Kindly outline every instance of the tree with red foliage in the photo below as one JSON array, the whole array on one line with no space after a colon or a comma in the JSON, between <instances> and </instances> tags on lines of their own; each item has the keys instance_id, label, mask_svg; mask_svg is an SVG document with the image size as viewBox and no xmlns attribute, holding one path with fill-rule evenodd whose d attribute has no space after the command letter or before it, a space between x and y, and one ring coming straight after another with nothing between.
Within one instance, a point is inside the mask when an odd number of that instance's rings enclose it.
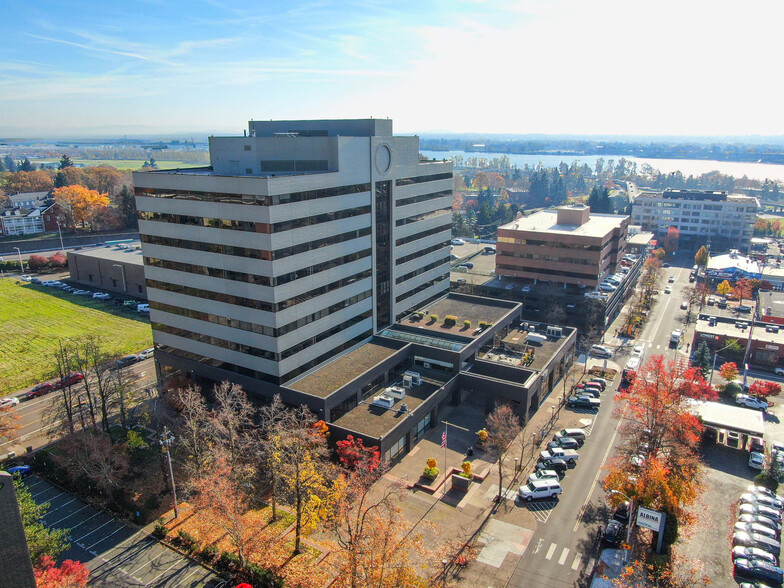
<instances>
[{"instance_id":1,"label":"tree with red foliage","mask_svg":"<svg viewBox=\"0 0 784 588\"><path fill-rule=\"evenodd\" d=\"M36 582L38 588L82 588L86 586L89 580L90 572L86 565L80 562L71 560L65 560L59 567L55 566L55 560L48 555L44 555L37 561L34 571Z\"/></svg>"},{"instance_id":2,"label":"tree with red foliage","mask_svg":"<svg viewBox=\"0 0 784 588\"><path fill-rule=\"evenodd\" d=\"M669 227L665 236L663 246L665 250L669 253L673 253L678 250L679 232L678 228L674 226Z\"/></svg>"},{"instance_id":3,"label":"tree with red foliage","mask_svg":"<svg viewBox=\"0 0 784 588\"><path fill-rule=\"evenodd\" d=\"M750 279L743 278L739 278L735 283L733 287L733 292L735 296L739 299L739 304L742 304L744 299L749 299L752 297L753 289L753 285Z\"/></svg>"},{"instance_id":4,"label":"tree with red foliage","mask_svg":"<svg viewBox=\"0 0 784 588\"><path fill-rule=\"evenodd\" d=\"M623 440L619 454L608 467L608 474L604 481L604 489L621 491L640 504L667 511L681 520L689 518L686 508L696 497L699 481L699 460L696 449L703 427L699 419L692 411L691 400L713 400L717 398L717 392L706 383L699 370L693 366L683 370L674 362L665 360L662 355L655 355L642 366L627 394L617 394L616 415L623 418L620 434Z\"/></svg>"},{"instance_id":5,"label":"tree with red foliage","mask_svg":"<svg viewBox=\"0 0 784 588\"><path fill-rule=\"evenodd\" d=\"M765 398L771 396L775 396L781 393L782 389L781 385L775 382L758 380L754 382L749 388L749 393L754 396Z\"/></svg>"},{"instance_id":6,"label":"tree with red foliage","mask_svg":"<svg viewBox=\"0 0 784 588\"><path fill-rule=\"evenodd\" d=\"M337 441L337 453L342 464L352 470L358 468L366 469L369 471L373 471L377 469L380 463L380 455L378 446L365 447L362 439L348 435L347 440Z\"/></svg>"},{"instance_id":7,"label":"tree with red foliage","mask_svg":"<svg viewBox=\"0 0 784 588\"><path fill-rule=\"evenodd\" d=\"M28 259L28 265L31 270L39 270L47 266L48 261L45 257L38 255L30 255Z\"/></svg>"},{"instance_id":8,"label":"tree with red foliage","mask_svg":"<svg viewBox=\"0 0 784 588\"><path fill-rule=\"evenodd\" d=\"M63 267L67 264L67 260L66 256L62 253L55 253L48 258L47 263L53 268L58 268Z\"/></svg>"}]
</instances>

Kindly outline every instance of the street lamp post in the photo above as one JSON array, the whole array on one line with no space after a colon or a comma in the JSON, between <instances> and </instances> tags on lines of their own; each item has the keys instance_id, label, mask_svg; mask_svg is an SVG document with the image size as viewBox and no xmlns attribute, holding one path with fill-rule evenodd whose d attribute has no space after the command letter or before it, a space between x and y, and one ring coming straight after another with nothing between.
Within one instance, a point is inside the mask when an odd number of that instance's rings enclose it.
<instances>
[{"instance_id":1,"label":"street lamp post","mask_svg":"<svg viewBox=\"0 0 784 588\"><path fill-rule=\"evenodd\" d=\"M633 520L632 515L634 507L634 501L629 496L624 493L617 490L610 490L609 493L611 494L615 493L620 495L624 497L628 500L630 504L629 509L629 519L627 529L627 533L626 544L630 546L631 531L633 524Z\"/></svg>"},{"instance_id":2,"label":"street lamp post","mask_svg":"<svg viewBox=\"0 0 784 588\"><path fill-rule=\"evenodd\" d=\"M174 440L174 437L165 425L160 441L160 444L166 447L165 451L167 452L170 477L170 481L173 495L174 513L174 518L178 518L179 514L176 494L176 490L173 472L171 456L171 444Z\"/></svg>"},{"instance_id":3,"label":"street lamp post","mask_svg":"<svg viewBox=\"0 0 784 588\"><path fill-rule=\"evenodd\" d=\"M19 259L20 267L20 274L24 274L24 266L22 258L20 249L17 247L13 247L16 251L18 255Z\"/></svg>"},{"instance_id":4,"label":"street lamp post","mask_svg":"<svg viewBox=\"0 0 784 588\"><path fill-rule=\"evenodd\" d=\"M61 245L61 250L64 254L64 247L60 223L56 219L55 223L56 222L58 229L59 236Z\"/></svg>"},{"instance_id":5,"label":"street lamp post","mask_svg":"<svg viewBox=\"0 0 784 588\"><path fill-rule=\"evenodd\" d=\"M113 267L119 267L121 270L123 288L123 292L127 292L125 274L124 270L124 266L120 264L113 264Z\"/></svg>"}]
</instances>

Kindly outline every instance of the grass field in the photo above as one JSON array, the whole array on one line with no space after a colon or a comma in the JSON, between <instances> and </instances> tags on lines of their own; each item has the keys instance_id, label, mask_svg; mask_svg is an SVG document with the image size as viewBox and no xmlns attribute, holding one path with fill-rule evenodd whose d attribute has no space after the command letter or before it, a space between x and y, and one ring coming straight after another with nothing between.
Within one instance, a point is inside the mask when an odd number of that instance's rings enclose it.
<instances>
[{"instance_id":1,"label":"grass field","mask_svg":"<svg viewBox=\"0 0 784 588\"><path fill-rule=\"evenodd\" d=\"M108 165L123 170L139 170L144 163L144 160L123 160L101 159L73 159L74 163L86 166L91 166ZM190 163L172 160L155 160L159 169L168 169L197 167L209 165L208 163ZM54 159L42 159L40 160L35 160L35 164L44 163L53 163L59 161Z\"/></svg>"},{"instance_id":2,"label":"grass field","mask_svg":"<svg viewBox=\"0 0 784 588\"><path fill-rule=\"evenodd\" d=\"M152 346L152 331L147 316L125 311L106 302L69 294L61 291L25 283L10 278L0 279L0 327L2 335L0 339L0 396L7 394L51 377L54 363L52 356L58 346L58 338L76 340L85 335L92 334L101 336L106 351L119 355L126 355Z\"/></svg>"}]
</instances>

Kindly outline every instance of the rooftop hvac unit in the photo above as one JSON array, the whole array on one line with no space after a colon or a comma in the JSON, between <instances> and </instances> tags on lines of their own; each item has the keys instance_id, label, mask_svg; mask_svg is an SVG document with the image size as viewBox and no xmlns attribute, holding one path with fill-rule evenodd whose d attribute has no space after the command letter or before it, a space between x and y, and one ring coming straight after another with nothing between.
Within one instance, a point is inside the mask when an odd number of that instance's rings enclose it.
<instances>
[{"instance_id":1,"label":"rooftop hvac unit","mask_svg":"<svg viewBox=\"0 0 784 588\"><path fill-rule=\"evenodd\" d=\"M403 380L404 385L408 388L412 388L412 379L409 375L404 375Z\"/></svg>"},{"instance_id":2,"label":"rooftop hvac unit","mask_svg":"<svg viewBox=\"0 0 784 588\"><path fill-rule=\"evenodd\" d=\"M395 385L390 387L386 388L383 395L389 396L394 399L403 399L406 393L404 387Z\"/></svg>"},{"instance_id":3,"label":"rooftop hvac unit","mask_svg":"<svg viewBox=\"0 0 784 588\"><path fill-rule=\"evenodd\" d=\"M533 333L529 333L526 340L530 343L542 344L543 342L547 340L547 336L543 334Z\"/></svg>"},{"instance_id":4,"label":"rooftop hvac unit","mask_svg":"<svg viewBox=\"0 0 784 588\"><path fill-rule=\"evenodd\" d=\"M556 337L560 338L563 334L563 331L561 327L549 326L548 325L546 332L548 336Z\"/></svg>"},{"instance_id":5,"label":"rooftop hvac unit","mask_svg":"<svg viewBox=\"0 0 784 588\"><path fill-rule=\"evenodd\" d=\"M384 394L379 395L373 398L372 404L378 406L385 408L392 408L395 400L391 396Z\"/></svg>"},{"instance_id":6,"label":"rooftop hvac unit","mask_svg":"<svg viewBox=\"0 0 784 588\"><path fill-rule=\"evenodd\" d=\"M403 403L402 405L401 403L400 409L399 409L401 413L404 413L408 411L407 404L408 403Z\"/></svg>"},{"instance_id":7,"label":"rooftop hvac unit","mask_svg":"<svg viewBox=\"0 0 784 588\"><path fill-rule=\"evenodd\" d=\"M421 380L421 376L419 372L411 371L409 370L404 373L404 375L410 377L412 384L416 386L421 385L422 381Z\"/></svg>"}]
</instances>

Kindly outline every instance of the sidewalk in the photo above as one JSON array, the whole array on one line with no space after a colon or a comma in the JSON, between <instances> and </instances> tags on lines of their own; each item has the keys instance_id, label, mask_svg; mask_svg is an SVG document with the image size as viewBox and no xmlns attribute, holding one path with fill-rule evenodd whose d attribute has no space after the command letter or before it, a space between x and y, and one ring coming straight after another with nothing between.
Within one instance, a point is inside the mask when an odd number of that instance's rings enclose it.
<instances>
[{"instance_id":1,"label":"sidewalk","mask_svg":"<svg viewBox=\"0 0 784 588\"><path fill-rule=\"evenodd\" d=\"M498 492L498 469L494 454L475 448L474 456L466 457L465 451L476 443L476 432L485 424L484 404L470 399L458 407L448 407L442 411L441 420L449 422L446 454L440 443L444 427L440 422L385 476L388 482L401 482L410 488L403 493L402 514L409 522L417 524L416 531L424 535L425 545L450 545L456 548L449 555L454 556L460 547L470 542L472 547L463 552L468 555L469 564L461 567L444 559L444 569L448 576L456 578L462 586L504 587L511 576L539 521L550 514L537 509L537 505L515 502L517 488L526 482L540 452L551 438L553 431L565 428L592 426L595 415L563 410L564 377L562 378L509 448L503 464L504 500L495 502ZM436 458L442 473L436 483L440 482L445 470L457 467L466 459L472 460L475 474L486 474L483 480L472 482L467 492L451 488L451 480L446 480L433 494L415 486L429 457ZM567 376L567 387L578 380L584 370L582 364L575 363Z\"/></svg>"}]
</instances>

